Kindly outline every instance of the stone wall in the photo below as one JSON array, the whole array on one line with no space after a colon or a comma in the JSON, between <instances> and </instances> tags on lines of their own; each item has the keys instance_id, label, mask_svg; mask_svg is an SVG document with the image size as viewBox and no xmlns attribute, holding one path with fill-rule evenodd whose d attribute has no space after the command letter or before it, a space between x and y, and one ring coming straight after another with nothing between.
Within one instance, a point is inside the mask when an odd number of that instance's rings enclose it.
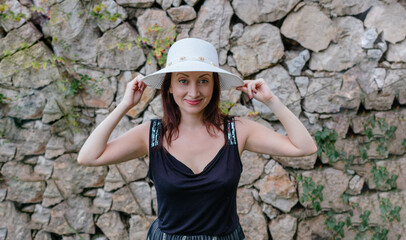
<instances>
[{"instance_id":1,"label":"stone wall","mask_svg":"<svg viewBox=\"0 0 406 240\"><path fill-rule=\"evenodd\" d=\"M264 78L271 89L301 120L317 140L320 154L301 158L287 158L244 152L242 158L244 168L238 190L238 214L248 240L285 239L334 239L340 236L345 239L406 239L406 156L406 2L393 0L278 0L155 0L100 0L90 1L68 0L1 0L0 5L0 231L0 239L16 240L21 239L144 239L157 211L154 185L146 179L148 159L142 158L116 165L97 167L87 167L76 164L77 153L89 134L114 108L121 99L127 82L139 73L148 74L160 68L158 60L150 55L156 42L176 32L177 38L196 37L210 41L217 47L222 67L247 79ZM268 108L233 89L222 93L223 110L233 115L251 118L281 133L286 133ZM112 135L112 140L136 125L162 115L158 92L148 87L141 102L124 117ZM155 23L160 30L151 31ZM149 39L151 43L139 41Z\"/></svg>"}]
</instances>

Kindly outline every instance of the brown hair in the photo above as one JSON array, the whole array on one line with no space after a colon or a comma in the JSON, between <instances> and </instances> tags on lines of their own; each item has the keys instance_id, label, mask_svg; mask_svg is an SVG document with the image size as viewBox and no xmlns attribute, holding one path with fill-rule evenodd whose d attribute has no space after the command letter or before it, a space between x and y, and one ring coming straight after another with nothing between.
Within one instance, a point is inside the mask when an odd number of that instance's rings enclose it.
<instances>
[{"instance_id":1,"label":"brown hair","mask_svg":"<svg viewBox=\"0 0 406 240\"><path fill-rule=\"evenodd\" d=\"M161 89L161 94L163 109L163 113L162 126L161 130L160 135L165 137L166 142L170 146L171 142L178 137L179 132L178 128L180 123L181 118L181 114L180 110L173 97L169 90L171 83L171 73L167 73L164 78ZM221 128L221 127L228 118L228 116L223 114L219 108L220 96L220 82L218 73L213 73L214 86L213 93L211 99L209 103L204 110L203 117L203 121L209 134L213 136L215 134L215 130L217 129L223 132L226 130ZM160 137L159 140L158 147L163 148L163 137ZM225 144L227 139L226 135L224 134L225 140Z\"/></svg>"}]
</instances>

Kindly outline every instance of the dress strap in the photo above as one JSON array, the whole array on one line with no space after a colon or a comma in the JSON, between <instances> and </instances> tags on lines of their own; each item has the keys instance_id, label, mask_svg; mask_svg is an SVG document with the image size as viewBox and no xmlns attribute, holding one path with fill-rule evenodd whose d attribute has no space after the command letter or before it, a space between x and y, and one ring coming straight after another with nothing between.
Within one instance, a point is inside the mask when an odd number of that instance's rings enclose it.
<instances>
[{"instance_id":1,"label":"dress strap","mask_svg":"<svg viewBox=\"0 0 406 240\"><path fill-rule=\"evenodd\" d=\"M227 129L228 143L231 145L236 145L237 143L236 133L235 126L235 122L234 117L227 121Z\"/></svg>"},{"instance_id":2,"label":"dress strap","mask_svg":"<svg viewBox=\"0 0 406 240\"><path fill-rule=\"evenodd\" d=\"M150 136L150 148L152 148L158 145L159 142L161 121L160 119L153 119L152 121L151 119Z\"/></svg>"}]
</instances>

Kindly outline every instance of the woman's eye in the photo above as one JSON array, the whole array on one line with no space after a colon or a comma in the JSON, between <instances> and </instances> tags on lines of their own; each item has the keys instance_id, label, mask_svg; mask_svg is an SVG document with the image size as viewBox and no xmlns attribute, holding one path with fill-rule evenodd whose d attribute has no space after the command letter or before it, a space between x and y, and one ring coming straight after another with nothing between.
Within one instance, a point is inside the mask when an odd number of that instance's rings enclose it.
<instances>
[{"instance_id":1,"label":"woman's eye","mask_svg":"<svg viewBox=\"0 0 406 240\"><path fill-rule=\"evenodd\" d=\"M199 82L202 83L205 84L203 83L208 83L208 80L204 79Z\"/></svg>"},{"instance_id":2,"label":"woman's eye","mask_svg":"<svg viewBox=\"0 0 406 240\"><path fill-rule=\"evenodd\" d=\"M179 82L183 84L187 83L188 82L184 79L180 79Z\"/></svg>"}]
</instances>

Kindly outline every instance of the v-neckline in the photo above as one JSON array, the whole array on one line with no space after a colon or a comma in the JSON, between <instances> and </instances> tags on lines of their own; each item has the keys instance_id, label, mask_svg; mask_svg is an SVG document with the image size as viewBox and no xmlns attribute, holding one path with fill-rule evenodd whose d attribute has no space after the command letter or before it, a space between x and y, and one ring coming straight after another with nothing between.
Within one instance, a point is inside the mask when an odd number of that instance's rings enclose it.
<instances>
[{"instance_id":1,"label":"v-neckline","mask_svg":"<svg viewBox=\"0 0 406 240\"><path fill-rule=\"evenodd\" d=\"M226 145L223 145L218 151L214 158L209 161L206 165L201 172L197 173L194 172L191 168L181 161L179 160L173 155L164 147L164 150L170 157L171 158L182 165L190 171L191 175L196 176L200 175L205 172L208 167L212 165L221 153L225 149Z\"/></svg>"}]
</instances>

